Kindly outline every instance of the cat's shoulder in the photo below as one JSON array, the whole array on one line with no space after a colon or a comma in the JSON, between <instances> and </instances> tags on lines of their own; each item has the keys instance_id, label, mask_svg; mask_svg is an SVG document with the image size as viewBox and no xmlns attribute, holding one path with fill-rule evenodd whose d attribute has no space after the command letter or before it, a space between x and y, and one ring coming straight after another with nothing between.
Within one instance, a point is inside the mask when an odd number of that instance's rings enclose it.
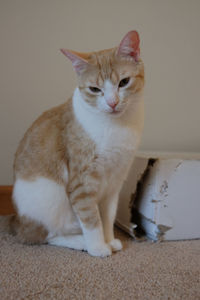
<instances>
[{"instance_id":1,"label":"cat's shoulder","mask_svg":"<svg viewBox=\"0 0 200 300\"><path fill-rule=\"evenodd\" d=\"M40 131L40 132L48 130L52 130L52 128L57 129L55 128L59 129L65 126L64 122L65 123L66 123L70 117L72 108L71 99L70 97L66 102L58 106L54 107L51 108L43 112L32 124L27 131L26 134L30 134L31 132Z\"/></svg>"},{"instance_id":2,"label":"cat's shoulder","mask_svg":"<svg viewBox=\"0 0 200 300\"><path fill-rule=\"evenodd\" d=\"M54 124L60 122L64 120L66 120L70 117L72 109L72 101L70 97L66 102L59 105L51 108L43 112L36 120L33 124L35 125L39 125L45 123L50 123Z\"/></svg>"},{"instance_id":3,"label":"cat's shoulder","mask_svg":"<svg viewBox=\"0 0 200 300\"><path fill-rule=\"evenodd\" d=\"M66 124L70 118L71 112L71 99L69 98L66 102L58 106L52 108L42 113L32 124L25 133L19 144L16 154L16 157L26 149L30 147L33 149L38 148L42 149L46 147L47 144L50 148L49 142L50 140L52 145L57 143L60 136L62 136L62 131L66 129Z\"/></svg>"}]
</instances>

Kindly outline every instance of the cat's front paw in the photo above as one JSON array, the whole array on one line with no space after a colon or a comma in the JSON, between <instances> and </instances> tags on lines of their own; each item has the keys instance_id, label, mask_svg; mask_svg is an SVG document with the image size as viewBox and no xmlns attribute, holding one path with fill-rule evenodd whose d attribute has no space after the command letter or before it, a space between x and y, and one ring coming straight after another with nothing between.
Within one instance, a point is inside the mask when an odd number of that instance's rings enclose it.
<instances>
[{"instance_id":1,"label":"cat's front paw","mask_svg":"<svg viewBox=\"0 0 200 300\"><path fill-rule=\"evenodd\" d=\"M88 249L88 253L93 256L106 257L111 255L112 253L111 247L109 245L105 243L106 244L102 244L97 246L91 247Z\"/></svg>"},{"instance_id":2,"label":"cat's front paw","mask_svg":"<svg viewBox=\"0 0 200 300\"><path fill-rule=\"evenodd\" d=\"M114 251L120 251L123 247L121 241L118 239L113 239L113 240L109 242L109 244L111 247L112 251L116 252Z\"/></svg>"}]
</instances>

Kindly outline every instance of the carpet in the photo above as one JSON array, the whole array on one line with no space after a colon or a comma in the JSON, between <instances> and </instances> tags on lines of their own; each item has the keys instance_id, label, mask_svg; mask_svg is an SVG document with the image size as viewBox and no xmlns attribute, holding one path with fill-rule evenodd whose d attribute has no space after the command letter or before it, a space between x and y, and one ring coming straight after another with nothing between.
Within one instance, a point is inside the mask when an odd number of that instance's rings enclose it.
<instances>
[{"instance_id":1,"label":"carpet","mask_svg":"<svg viewBox=\"0 0 200 300\"><path fill-rule=\"evenodd\" d=\"M25 299L54 299L71 300L75 299L80 300L89 299L102 300L121 300L131 299L152 300L165 299L196 300L200 299L200 240L186 241L166 242L154 243L149 241L137 242L120 230L116 228L116 236L122 240L124 248L123 251L114 254L110 257L104 258L91 257L86 253L58 247L46 245L38 246L30 246L19 244L14 237L10 235L6 232L5 217L0 217L0 300Z\"/></svg>"}]
</instances>

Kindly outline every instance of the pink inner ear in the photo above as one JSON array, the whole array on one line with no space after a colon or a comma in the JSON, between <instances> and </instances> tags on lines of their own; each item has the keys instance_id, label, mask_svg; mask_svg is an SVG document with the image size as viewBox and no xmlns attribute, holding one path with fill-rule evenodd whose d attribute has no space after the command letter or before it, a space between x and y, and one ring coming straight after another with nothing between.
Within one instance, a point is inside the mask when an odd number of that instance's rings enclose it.
<instances>
[{"instance_id":1,"label":"pink inner ear","mask_svg":"<svg viewBox=\"0 0 200 300\"><path fill-rule=\"evenodd\" d=\"M70 59L72 63L74 68L78 73L82 71L87 67L88 63L85 59L79 56L72 51L67 49L60 49L61 52Z\"/></svg>"},{"instance_id":2,"label":"pink inner ear","mask_svg":"<svg viewBox=\"0 0 200 300\"><path fill-rule=\"evenodd\" d=\"M137 61L139 60L140 50L139 46L140 42L139 35L137 31L131 31L126 34L126 35L122 40L119 46L117 54L119 55L132 57Z\"/></svg>"}]
</instances>

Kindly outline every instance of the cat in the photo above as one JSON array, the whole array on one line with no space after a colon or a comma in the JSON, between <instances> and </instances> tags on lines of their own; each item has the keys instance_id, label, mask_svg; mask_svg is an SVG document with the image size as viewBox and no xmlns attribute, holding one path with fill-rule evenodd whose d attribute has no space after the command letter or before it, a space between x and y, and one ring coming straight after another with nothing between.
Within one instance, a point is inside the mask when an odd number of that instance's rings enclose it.
<instances>
[{"instance_id":1,"label":"cat","mask_svg":"<svg viewBox=\"0 0 200 300\"><path fill-rule=\"evenodd\" d=\"M77 75L78 85L74 92L73 97L69 98L66 103L44 112L33 124L25 134L15 154L13 200L17 213L12 219L11 225L13 232L22 243L39 244L44 243L86 251L93 256L105 257L123 248L120 239L115 239L113 230L120 190L133 161L135 152L139 144L143 127L144 112L143 105L144 65L140 57L140 41L138 31L130 31L124 37L118 47L91 53L81 53L61 48L62 53L71 60L74 69Z\"/></svg>"}]
</instances>

